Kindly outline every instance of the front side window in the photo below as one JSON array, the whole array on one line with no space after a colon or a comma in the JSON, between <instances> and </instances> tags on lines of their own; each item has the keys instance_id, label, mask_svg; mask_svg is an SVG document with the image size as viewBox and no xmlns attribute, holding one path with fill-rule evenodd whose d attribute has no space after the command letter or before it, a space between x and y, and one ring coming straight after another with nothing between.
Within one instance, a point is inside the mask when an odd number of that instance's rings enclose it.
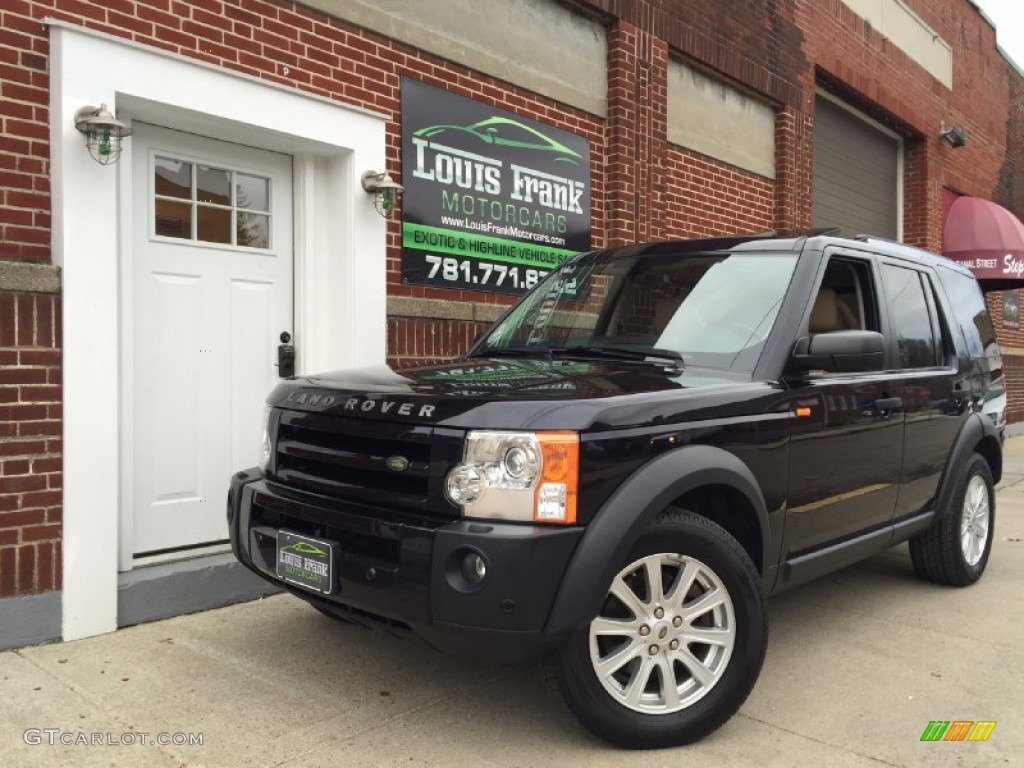
<instances>
[{"instance_id":1,"label":"front side window","mask_svg":"<svg viewBox=\"0 0 1024 768\"><path fill-rule=\"evenodd\" d=\"M897 344L897 363L899 368L924 368L938 365L937 346L932 319L921 275L915 270L883 263L881 270L892 330Z\"/></svg>"},{"instance_id":2,"label":"front side window","mask_svg":"<svg viewBox=\"0 0 1024 768\"><path fill-rule=\"evenodd\" d=\"M830 257L822 281L815 298L808 324L808 334L813 334L850 330L879 331L876 297L873 290L869 263L858 259Z\"/></svg>"},{"instance_id":3,"label":"front side window","mask_svg":"<svg viewBox=\"0 0 1024 768\"><path fill-rule=\"evenodd\" d=\"M686 364L742 371L752 370L776 318L794 270L797 256L791 253L658 254L625 252L586 254L554 273L525 298L483 341L474 353L497 355L509 350L532 350L551 355L574 354L604 350L669 350L682 356Z\"/></svg>"}]
</instances>

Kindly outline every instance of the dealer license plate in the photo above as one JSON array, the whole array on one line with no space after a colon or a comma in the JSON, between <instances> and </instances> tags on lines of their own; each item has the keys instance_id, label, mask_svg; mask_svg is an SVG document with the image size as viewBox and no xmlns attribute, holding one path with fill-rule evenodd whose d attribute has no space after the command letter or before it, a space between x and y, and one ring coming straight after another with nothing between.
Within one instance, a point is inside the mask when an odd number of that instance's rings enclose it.
<instances>
[{"instance_id":1,"label":"dealer license plate","mask_svg":"<svg viewBox=\"0 0 1024 768\"><path fill-rule=\"evenodd\" d=\"M315 539L280 529L277 540L277 557L276 572L278 577L285 581L322 594L331 594L333 585L333 570L335 543Z\"/></svg>"}]
</instances>

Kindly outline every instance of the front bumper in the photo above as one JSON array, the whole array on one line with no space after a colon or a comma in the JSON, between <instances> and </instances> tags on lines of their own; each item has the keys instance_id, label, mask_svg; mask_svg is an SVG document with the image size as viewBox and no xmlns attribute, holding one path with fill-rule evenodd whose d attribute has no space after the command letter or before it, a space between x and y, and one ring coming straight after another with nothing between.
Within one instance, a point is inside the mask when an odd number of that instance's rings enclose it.
<instances>
[{"instance_id":1,"label":"front bumper","mask_svg":"<svg viewBox=\"0 0 1024 768\"><path fill-rule=\"evenodd\" d=\"M519 524L429 518L293 490L266 480L258 469L235 474L228 497L228 520L232 549L238 560L262 577L308 601L349 620L413 632L440 649L463 656L514 664L542 656L563 640L543 633L560 582L584 529L558 528ZM276 576L277 531L283 529L340 543L332 594L322 595L285 583ZM480 585L471 585L460 576L459 562L469 549L482 555L487 565L487 576Z\"/></svg>"}]
</instances>

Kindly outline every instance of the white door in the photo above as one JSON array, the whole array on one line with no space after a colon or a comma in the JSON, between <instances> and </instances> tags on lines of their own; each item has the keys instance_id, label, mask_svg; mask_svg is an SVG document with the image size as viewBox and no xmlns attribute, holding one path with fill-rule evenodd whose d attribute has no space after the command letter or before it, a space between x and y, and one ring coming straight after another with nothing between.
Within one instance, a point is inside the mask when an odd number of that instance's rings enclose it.
<instances>
[{"instance_id":1,"label":"white door","mask_svg":"<svg viewBox=\"0 0 1024 768\"><path fill-rule=\"evenodd\" d=\"M292 333L292 287L293 283L291 157L136 123L133 144L133 233L125 275L131 282L129 410L126 415L131 447L132 499L130 529L134 556L226 541L225 500L231 472L256 465L264 399L277 380L277 350L282 332Z\"/></svg>"}]
</instances>

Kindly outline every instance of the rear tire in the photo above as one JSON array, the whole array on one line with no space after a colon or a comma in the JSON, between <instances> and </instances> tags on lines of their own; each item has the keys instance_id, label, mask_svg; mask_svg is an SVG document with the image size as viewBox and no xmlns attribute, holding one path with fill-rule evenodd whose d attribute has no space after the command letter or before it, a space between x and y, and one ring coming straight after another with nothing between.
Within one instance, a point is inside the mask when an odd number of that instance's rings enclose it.
<instances>
[{"instance_id":1,"label":"rear tire","mask_svg":"<svg viewBox=\"0 0 1024 768\"><path fill-rule=\"evenodd\" d=\"M995 518L995 496L990 468L984 457L974 453L962 471L957 488L946 508L938 511L939 517L929 529L909 541L911 559L915 570L921 577L937 583L961 587L975 583L985 570L991 550Z\"/></svg>"},{"instance_id":2,"label":"rear tire","mask_svg":"<svg viewBox=\"0 0 1024 768\"><path fill-rule=\"evenodd\" d=\"M610 585L602 585L606 597L598 617L572 635L550 664L569 709L595 735L617 746L634 749L671 747L695 741L717 729L733 715L750 693L762 667L767 643L767 624L760 576L743 547L720 526L690 511L672 510L661 515L639 539Z\"/></svg>"}]
</instances>

